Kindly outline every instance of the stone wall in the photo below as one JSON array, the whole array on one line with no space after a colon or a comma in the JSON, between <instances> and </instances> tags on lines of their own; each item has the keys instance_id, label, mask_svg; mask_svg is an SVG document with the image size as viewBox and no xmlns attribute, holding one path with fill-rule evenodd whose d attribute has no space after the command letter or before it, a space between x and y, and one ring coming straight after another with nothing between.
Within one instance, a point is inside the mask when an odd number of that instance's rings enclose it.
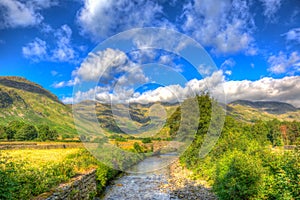
<instances>
[{"instance_id":1,"label":"stone wall","mask_svg":"<svg viewBox=\"0 0 300 200\"><path fill-rule=\"evenodd\" d=\"M82 143L70 143L52 144L42 143L40 144L28 142L29 143L15 142L17 143L11 142L5 142L0 144L0 150L4 150L19 149L57 149L74 148L79 148L83 146Z\"/></svg>"},{"instance_id":2,"label":"stone wall","mask_svg":"<svg viewBox=\"0 0 300 200\"><path fill-rule=\"evenodd\" d=\"M62 184L53 191L55 192L49 193L45 193L33 199L36 200L84 200L93 199L96 193L96 170L94 169L82 175L80 175L74 178L69 182L64 184Z\"/></svg>"}]
</instances>

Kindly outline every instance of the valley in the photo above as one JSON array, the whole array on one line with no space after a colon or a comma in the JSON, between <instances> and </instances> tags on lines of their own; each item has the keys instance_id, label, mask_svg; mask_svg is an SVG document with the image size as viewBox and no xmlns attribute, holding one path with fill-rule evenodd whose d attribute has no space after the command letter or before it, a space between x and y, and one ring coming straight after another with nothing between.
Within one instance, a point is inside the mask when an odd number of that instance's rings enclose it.
<instances>
[{"instance_id":1,"label":"valley","mask_svg":"<svg viewBox=\"0 0 300 200\"><path fill-rule=\"evenodd\" d=\"M153 199L185 199L192 193L191 199L207 198L236 199L259 198L263 199L276 198L296 198L299 194L299 151L300 133L299 110L292 105L280 102L254 102L243 100L232 102L225 106L216 104L208 94L203 94L176 104L155 103L151 104L116 104L112 106L94 101L86 101L71 105L65 105L52 94L38 85L19 77L0 77L0 103L1 107L0 126L0 172L1 180L0 199L30 199L43 194L48 194L61 184L92 169L96 169L97 193L93 194L93 198L116 199L136 198ZM199 155L209 132L211 139L218 139L202 159ZM196 102L201 114L199 119L195 118L191 102ZM222 117L226 118L220 136L217 135L216 129ZM74 109L82 121L76 124L72 115ZM90 108L95 108L95 117L91 121ZM197 122L196 132L188 123ZM234 183L240 186L232 190L228 189ZM216 105L214 112L215 117L212 117L212 105ZM243 182L245 176L250 177L250 182ZM278 192L281 187L285 187L284 192ZM122 170L126 172L119 176ZM210 142L206 148L210 148ZM225 117L225 107L227 112Z\"/></svg>"}]
</instances>

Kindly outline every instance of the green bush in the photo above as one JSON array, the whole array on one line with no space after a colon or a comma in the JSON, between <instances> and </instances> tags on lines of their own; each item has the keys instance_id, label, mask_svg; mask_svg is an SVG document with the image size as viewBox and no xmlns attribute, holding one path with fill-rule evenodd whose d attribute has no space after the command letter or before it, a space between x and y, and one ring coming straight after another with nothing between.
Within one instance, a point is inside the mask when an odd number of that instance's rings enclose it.
<instances>
[{"instance_id":1,"label":"green bush","mask_svg":"<svg viewBox=\"0 0 300 200\"><path fill-rule=\"evenodd\" d=\"M274 153L267 153L262 157L265 167L268 171L265 181L264 194L265 199L299 199L300 195L300 164L299 166L300 160L300 154L298 150L292 151L284 152L284 154L280 154L274 155Z\"/></svg>"},{"instance_id":2,"label":"green bush","mask_svg":"<svg viewBox=\"0 0 300 200\"><path fill-rule=\"evenodd\" d=\"M263 184L262 186L264 175L264 170L261 164L260 159L250 155L238 151L234 151L223 157L219 162L217 166L216 173L216 178L215 183L213 187L219 198L220 199L253 199L259 196L259 195L263 189Z\"/></svg>"},{"instance_id":3,"label":"green bush","mask_svg":"<svg viewBox=\"0 0 300 200\"><path fill-rule=\"evenodd\" d=\"M142 141L142 143L146 144L147 143L151 143L152 142L151 138L143 138Z\"/></svg>"}]
</instances>

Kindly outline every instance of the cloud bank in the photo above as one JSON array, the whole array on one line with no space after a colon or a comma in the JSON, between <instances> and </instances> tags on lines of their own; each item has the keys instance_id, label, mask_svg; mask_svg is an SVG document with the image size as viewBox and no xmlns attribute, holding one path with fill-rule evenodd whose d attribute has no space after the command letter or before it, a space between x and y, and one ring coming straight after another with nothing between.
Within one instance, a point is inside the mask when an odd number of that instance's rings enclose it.
<instances>
[{"instance_id":1,"label":"cloud bank","mask_svg":"<svg viewBox=\"0 0 300 200\"><path fill-rule=\"evenodd\" d=\"M221 102L228 103L232 101L240 99L258 101L260 100L265 101L280 101L290 103L297 107L300 107L300 76L290 76L278 79L267 77L254 81L247 80L237 81L226 81L222 70L216 72L211 76L200 80L194 79L187 82L184 87L177 85L170 85L141 93L135 92L131 89L129 90L125 90L121 93L113 93L110 88L104 87L97 87L86 92L82 92L80 91L74 94L74 98L64 98L63 103L76 103L85 100L97 100L101 102L115 103L134 102L145 104L155 102L179 102L188 97L194 96L196 94L207 91L215 98Z\"/></svg>"}]
</instances>

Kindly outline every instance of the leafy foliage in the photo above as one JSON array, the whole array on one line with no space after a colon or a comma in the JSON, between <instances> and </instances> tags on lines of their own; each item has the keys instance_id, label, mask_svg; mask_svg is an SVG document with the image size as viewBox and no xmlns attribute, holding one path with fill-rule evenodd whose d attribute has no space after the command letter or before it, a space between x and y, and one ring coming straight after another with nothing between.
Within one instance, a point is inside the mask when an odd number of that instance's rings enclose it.
<instances>
[{"instance_id":1,"label":"leafy foliage","mask_svg":"<svg viewBox=\"0 0 300 200\"><path fill-rule=\"evenodd\" d=\"M256 197L260 192L263 181L264 170L261 163L259 159L254 156L248 155L240 151L232 151L234 152L229 152L221 158L217 165L216 173L216 177L214 187L215 190L220 199L250 199Z\"/></svg>"},{"instance_id":2,"label":"leafy foliage","mask_svg":"<svg viewBox=\"0 0 300 200\"><path fill-rule=\"evenodd\" d=\"M36 138L37 138L38 134L37 129L36 130L35 126L27 124L24 124L20 129L19 128L14 136L15 139L18 140L24 141L25 140L32 140Z\"/></svg>"},{"instance_id":3,"label":"leafy foliage","mask_svg":"<svg viewBox=\"0 0 300 200\"><path fill-rule=\"evenodd\" d=\"M0 139L16 140L23 141L29 140L33 140L48 141L46 140L52 141L56 140L58 138L58 134L56 130L52 129L47 125L43 124L44 125L39 125L36 127L33 125L28 124L23 122L24 121L12 121L6 126L0 126Z\"/></svg>"},{"instance_id":4,"label":"leafy foliage","mask_svg":"<svg viewBox=\"0 0 300 200\"><path fill-rule=\"evenodd\" d=\"M51 128L47 125L39 125L38 128L38 137L41 141L45 141L49 140L52 141L57 139L58 138L58 134L56 130L50 129Z\"/></svg>"},{"instance_id":5,"label":"leafy foliage","mask_svg":"<svg viewBox=\"0 0 300 200\"><path fill-rule=\"evenodd\" d=\"M152 143L151 138L143 138L142 141L142 143L146 144L147 143L151 143L151 141Z\"/></svg>"},{"instance_id":6,"label":"leafy foliage","mask_svg":"<svg viewBox=\"0 0 300 200\"><path fill-rule=\"evenodd\" d=\"M223 127L221 136L211 152L204 158L199 157L199 151L207 134L209 128L214 121L211 117L211 107L213 100L205 95L198 97L201 116L199 122L199 127L195 138L193 142L187 150L180 158L181 163L193 171L195 178L199 178L207 180L212 185L214 190L220 199L299 199L300 184L299 183L300 176L299 161L299 150L289 151L272 151L269 145L274 147L286 144L296 144L299 139L299 127L298 122L281 122L277 120L265 121L259 120L251 124L239 121L227 116Z\"/></svg>"}]
</instances>

